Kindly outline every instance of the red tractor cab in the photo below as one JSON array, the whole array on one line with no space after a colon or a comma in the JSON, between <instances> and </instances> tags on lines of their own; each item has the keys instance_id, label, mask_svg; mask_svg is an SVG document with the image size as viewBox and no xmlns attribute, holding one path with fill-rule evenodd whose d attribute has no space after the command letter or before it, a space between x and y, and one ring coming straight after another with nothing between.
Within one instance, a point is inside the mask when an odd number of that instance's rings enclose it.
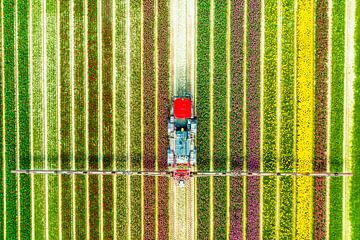
<instances>
[{"instance_id":1,"label":"red tractor cab","mask_svg":"<svg viewBox=\"0 0 360 240\"><path fill-rule=\"evenodd\" d=\"M188 119L192 118L192 103L191 99L187 98L176 98L173 102L173 107L174 117L178 119Z\"/></svg>"}]
</instances>

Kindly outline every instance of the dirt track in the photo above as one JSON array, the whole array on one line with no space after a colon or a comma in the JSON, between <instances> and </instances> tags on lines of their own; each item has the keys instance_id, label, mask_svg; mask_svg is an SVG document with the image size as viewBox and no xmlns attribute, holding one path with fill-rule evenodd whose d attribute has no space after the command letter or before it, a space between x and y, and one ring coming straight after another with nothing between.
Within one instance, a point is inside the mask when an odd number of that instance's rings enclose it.
<instances>
[{"instance_id":1,"label":"dirt track","mask_svg":"<svg viewBox=\"0 0 360 240\"><path fill-rule=\"evenodd\" d=\"M173 180L170 181L170 204L169 202L170 210L170 235L171 239L194 239L194 219L195 214L194 209L195 198L194 192L195 188L195 184L194 179L190 179L185 188L181 188L177 186L176 182Z\"/></svg>"}]
</instances>

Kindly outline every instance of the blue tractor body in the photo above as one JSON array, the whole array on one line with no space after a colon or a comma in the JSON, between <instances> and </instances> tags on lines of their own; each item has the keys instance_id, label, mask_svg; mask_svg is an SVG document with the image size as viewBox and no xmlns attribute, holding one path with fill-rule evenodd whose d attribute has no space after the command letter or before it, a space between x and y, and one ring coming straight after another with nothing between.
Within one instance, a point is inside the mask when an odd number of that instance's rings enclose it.
<instances>
[{"instance_id":1,"label":"blue tractor body","mask_svg":"<svg viewBox=\"0 0 360 240\"><path fill-rule=\"evenodd\" d=\"M169 146L167 152L167 162L168 166L172 166L174 171L181 168L181 166L185 167L189 169L196 164L196 151L195 140L197 129L197 120L194 114L194 108L190 95L185 97L174 97L172 100L172 105L169 119L168 120L168 124Z\"/></svg>"}]
</instances>

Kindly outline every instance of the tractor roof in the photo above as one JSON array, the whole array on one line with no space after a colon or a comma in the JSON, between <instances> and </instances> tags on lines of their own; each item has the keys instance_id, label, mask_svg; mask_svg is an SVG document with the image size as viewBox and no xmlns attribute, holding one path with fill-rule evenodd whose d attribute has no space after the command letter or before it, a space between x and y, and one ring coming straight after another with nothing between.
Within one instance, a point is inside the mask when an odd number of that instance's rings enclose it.
<instances>
[{"instance_id":1,"label":"tractor roof","mask_svg":"<svg viewBox=\"0 0 360 240\"><path fill-rule=\"evenodd\" d=\"M191 118L192 104L191 100L188 98L178 98L174 100L174 114L175 118Z\"/></svg>"}]
</instances>

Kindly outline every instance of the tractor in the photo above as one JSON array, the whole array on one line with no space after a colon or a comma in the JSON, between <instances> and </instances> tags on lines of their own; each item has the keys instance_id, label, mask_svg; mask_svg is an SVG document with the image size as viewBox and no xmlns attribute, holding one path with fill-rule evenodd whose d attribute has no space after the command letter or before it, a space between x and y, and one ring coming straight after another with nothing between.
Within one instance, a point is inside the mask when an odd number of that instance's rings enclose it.
<instances>
[{"instance_id":1,"label":"tractor","mask_svg":"<svg viewBox=\"0 0 360 240\"><path fill-rule=\"evenodd\" d=\"M171 167L173 176L178 182L180 187L184 187L186 182L190 177L192 166L196 166L196 150L195 141L197 130L197 119L195 116L195 110L191 95L187 95L185 96L176 96L172 98L172 104L168 121L168 125L169 145L167 151L167 163L169 167Z\"/></svg>"}]
</instances>

